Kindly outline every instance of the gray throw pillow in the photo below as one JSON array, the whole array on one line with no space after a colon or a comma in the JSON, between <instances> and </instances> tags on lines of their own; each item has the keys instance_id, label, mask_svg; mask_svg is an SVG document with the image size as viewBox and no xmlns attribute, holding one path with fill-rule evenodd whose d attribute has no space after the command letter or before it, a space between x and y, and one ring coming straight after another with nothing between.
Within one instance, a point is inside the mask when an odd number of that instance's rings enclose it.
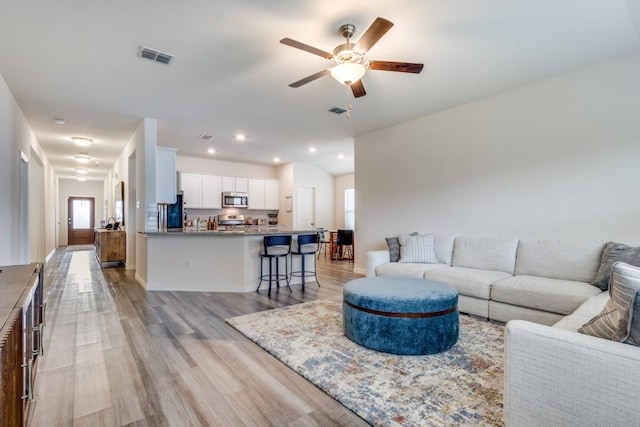
<instances>
[{"instance_id":1,"label":"gray throw pillow","mask_svg":"<svg viewBox=\"0 0 640 427\"><path fill-rule=\"evenodd\" d=\"M608 242L604 248L599 268L595 278L591 284L605 291L608 289L613 263L620 261L635 266L640 266L640 247L634 247L620 243L614 242Z\"/></svg>"},{"instance_id":2,"label":"gray throw pillow","mask_svg":"<svg viewBox=\"0 0 640 427\"><path fill-rule=\"evenodd\" d=\"M636 292L633 309L631 313L630 326L629 334L626 340L623 341L623 343L630 344L636 346L640 346L640 292Z\"/></svg>"},{"instance_id":3,"label":"gray throw pillow","mask_svg":"<svg viewBox=\"0 0 640 427\"><path fill-rule=\"evenodd\" d=\"M387 237L385 239L387 243L389 251L390 258L390 262L398 262L400 258L400 246L399 242L398 237Z\"/></svg>"},{"instance_id":4,"label":"gray throw pillow","mask_svg":"<svg viewBox=\"0 0 640 427\"><path fill-rule=\"evenodd\" d=\"M398 262L400 259L400 246L398 237L387 237L385 239L387 243L390 257L390 262ZM414 232L409 235L417 235L419 232Z\"/></svg>"},{"instance_id":5,"label":"gray throw pillow","mask_svg":"<svg viewBox=\"0 0 640 427\"><path fill-rule=\"evenodd\" d=\"M638 330L632 330L632 326L639 322L634 318L637 295L640 290L640 268L621 262L615 262L612 269L609 293L610 297L605 307L600 313L580 328L578 332L606 339L632 344L638 336Z\"/></svg>"}]
</instances>

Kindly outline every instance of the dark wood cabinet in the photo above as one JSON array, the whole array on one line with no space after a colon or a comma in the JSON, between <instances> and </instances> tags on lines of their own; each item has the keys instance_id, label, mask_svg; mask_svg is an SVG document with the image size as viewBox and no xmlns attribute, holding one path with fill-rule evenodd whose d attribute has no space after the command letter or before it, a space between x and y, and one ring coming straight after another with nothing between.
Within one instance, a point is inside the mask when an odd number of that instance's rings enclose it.
<instances>
[{"instance_id":1,"label":"dark wood cabinet","mask_svg":"<svg viewBox=\"0 0 640 427\"><path fill-rule=\"evenodd\" d=\"M126 232L123 230L117 230L95 229L95 249L97 258L101 265L105 262L115 262L124 263L126 259Z\"/></svg>"},{"instance_id":2,"label":"dark wood cabinet","mask_svg":"<svg viewBox=\"0 0 640 427\"><path fill-rule=\"evenodd\" d=\"M43 273L42 266L38 264L0 267L0 411L0 426L15 426L24 425L29 403L33 396L33 387L38 357L43 354L42 339L45 317L45 307L43 297Z\"/></svg>"}]
</instances>

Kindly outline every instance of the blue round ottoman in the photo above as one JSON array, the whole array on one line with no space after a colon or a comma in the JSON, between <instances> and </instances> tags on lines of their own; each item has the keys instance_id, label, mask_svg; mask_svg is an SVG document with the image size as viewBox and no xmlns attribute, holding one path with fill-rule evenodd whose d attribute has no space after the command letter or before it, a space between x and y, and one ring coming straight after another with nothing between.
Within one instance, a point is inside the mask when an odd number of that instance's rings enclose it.
<instances>
[{"instance_id":1,"label":"blue round ottoman","mask_svg":"<svg viewBox=\"0 0 640 427\"><path fill-rule=\"evenodd\" d=\"M458 293L453 287L440 282L420 279L389 277L375 277L352 280L346 284L343 291L343 326L346 337L365 347L382 352L407 355L418 355L439 353L452 347L457 341L459 333Z\"/></svg>"}]
</instances>

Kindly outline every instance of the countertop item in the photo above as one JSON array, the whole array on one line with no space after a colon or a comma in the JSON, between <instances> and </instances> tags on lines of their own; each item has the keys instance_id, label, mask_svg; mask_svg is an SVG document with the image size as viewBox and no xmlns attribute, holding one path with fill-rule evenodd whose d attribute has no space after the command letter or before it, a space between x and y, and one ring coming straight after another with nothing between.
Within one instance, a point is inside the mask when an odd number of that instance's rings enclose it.
<instances>
[{"instance_id":1,"label":"countertop item","mask_svg":"<svg viewBox=\"0 0 640 427\"><path fill-rule=\"evenodd\" d=\"M273 235L284 234L304 234L316 232L316 230L296 230L281 226L248 226L248 227L212 230L204 230L196 231L195 228L186 230L181 232L138 232L145 235L148 235L185 236L235 236L239 235L248 236Z\"/></svg>"}]
</instances>

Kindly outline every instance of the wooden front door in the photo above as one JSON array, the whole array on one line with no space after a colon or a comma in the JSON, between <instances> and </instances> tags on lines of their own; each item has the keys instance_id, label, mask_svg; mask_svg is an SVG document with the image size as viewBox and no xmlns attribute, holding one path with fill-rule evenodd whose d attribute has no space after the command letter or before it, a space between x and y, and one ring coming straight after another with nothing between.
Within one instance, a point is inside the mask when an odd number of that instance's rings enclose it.
<instances>
[{"instance_id":1,"label":"wooden front door","mask_svg":"<svg viewBox=\"0 0 640 427\"><path fill-rule=\"evenodd\" d=\"M68 245L94 244L94 198L73 197L69 197L68 202Z\"/></svg>"}]
</instances>

